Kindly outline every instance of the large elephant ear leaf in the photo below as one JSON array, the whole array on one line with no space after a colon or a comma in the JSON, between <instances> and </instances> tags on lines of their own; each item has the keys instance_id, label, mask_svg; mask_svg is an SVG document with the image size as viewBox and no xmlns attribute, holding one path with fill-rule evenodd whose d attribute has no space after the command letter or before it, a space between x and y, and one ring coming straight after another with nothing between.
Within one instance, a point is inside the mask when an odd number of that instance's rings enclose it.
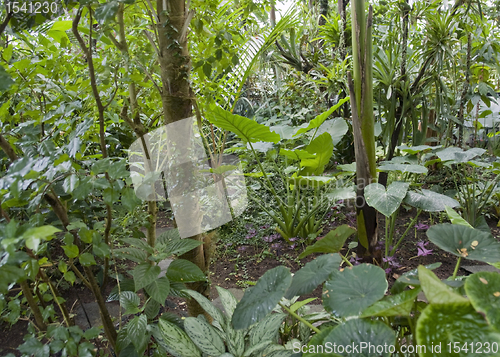
<instances>
[{"instance_id":1,"label":"large elephant ear leaf","mask_svg":"<svg viewBox=\"0 0 500 357\"><path fill-rule=\"evenodd\" d=\"M254 143L260 141L278 143L280 139L279 134L271 131L268 127L248 118L237 115L230 112L219 107L214 107L209 111L207 118L211 123L222 129L232 132L245 142L250 142Z\"/></svg>"},{"instance_id":2,"label":"large elephant ear leaf","mask_svg":"<svg viewBox=\"0 0 500 357\"><path fill-rule=\"evenodd\" d=\"M436 357L445 355L468 356L479 356L480 354L472 353L468 353L472 347L478 346L477 342L481 340L481 345L496 346L500 345L500 334L494 331L488 324L480 314L476 312L470 304L449 303L447 304L431 304L426 307L417 321L416 332L416 342L418 346L425 346L418 355L422 357ZM460 346L460 353L451 354L451 349L458 345ZM462 347L470 346L467 352ZM497 353L491 354L486 355L498 355Z\"/></svg>"},{"instance_id":3,"label":"large elephant ear leaf","mask_svg":"<svg viewBox=\"0 0 500 357\"><path fill-rule=\"evenodd\" d=\"M257 322L263 318L275 308L291 284L292 278L290 271L281 265L268 271L259 279L254 287L247 289L242 299L237 305L232 317L232 324L235 329L244 329Z\"/></svg>"},{"instance_id":4,"label":"large elephant ear leaf","mask_svg":"<svg viewBox=\"0 0 500 357\"><path fill-rule=\"evenodd\" d=\"M333 153L334 148L331 135L326 132L317 137L306 147L306 151L311 154L315 155L314 158L303 158L299 166L307 168L303 170L303 175L319 175L323 173L325 167L328 163Z\"/></svg>"},{"instance_id":5,"label":"large elephant ear leaf","mask_svg":"<svg viewBox=\"0 0 500 357\"><path fill-rule=\"evenodd\" d=\"M331 279L327 280L324 285L323 298L323 304L326 310L334 313L342 317L353 316L357 316L365 309L383 297L387 289L388 285L384 270L379 267L369 264L362 264L357 266L346 268L343 271L335 272Z\"/></svg>"},{"instance_id":6,"label":"large elephant ear leaf","mask_svg":"<svg viewBox=\"0 0 500 357\"><path fill-rule=\"evenodd\" d=\"M447 206L451 207L455 207L460 206L458 202L452 198L442 194L433 191L422 189L421 192L417 192L409 191L406 196L404 202L412 206L423 210L429 212L433 212L444 211Z\"/></svg>"},{"instance_id":7,"label":"large elephant ear leaf","mask_svg":"<svg viewBox=\"0 0 500 357\"><path fill-rule=\"evenodd\" d=\"M444 224L440 224L430 227L426 233L430 241L442 249L454 255L468 259L491 263L495 263L500 261L500 244L491 234L469 227L463 225L451 224L448 223Z\"/></svg>"},{"instance_id":8,"label":"large elephant ear leaf","mask_svg":"<svg viewBox=\"0 0 500 357\"><path fill-rule=\"evenodd\" d=\"M493 272L479 272L468 277L465 283L465 291L475 309L480 312L485 314L487 321L500 333L500 274Z\"/></svg>"},{"instance_id":9,"label":"large elephant ear leaf","mask_svg":"<svg viewBox=\"0 0 500 357\"><path fill-rule=\"evenodd\" d=\"M373 207L382 214L387 217L391 216L399 207L406 195L410 183L400 182L392 182L386 190L384 186L378 183L373 183L365 187L365 198L369 206Z\"/></svg>"}]
</instances>

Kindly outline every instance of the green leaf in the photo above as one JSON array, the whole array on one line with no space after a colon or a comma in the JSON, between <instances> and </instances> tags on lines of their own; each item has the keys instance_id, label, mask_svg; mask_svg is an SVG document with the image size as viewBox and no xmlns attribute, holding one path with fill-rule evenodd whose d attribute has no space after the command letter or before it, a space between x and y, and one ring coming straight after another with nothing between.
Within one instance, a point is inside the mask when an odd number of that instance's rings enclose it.
<instances>
[{"instance_id":1,"label":"green leaf","mask_svg":"<svg viewBox=\"0 0 500 357\"><path fill-rule=\"evenodd\" d=\"M41 357L49 357L49 351L50 353L49 345L47 344L43 344L35 338L31 336L25 343L18 347L18 349L20 352L30 356Z\"/></svg>"},{"instance_id":2,"label":"green leaf","mask_svg":"<svg viewBox=\"0 0 500 357\"><path fill-rule=\"evenodd\" d=\"M255 121L229 112L219 107L215 107L211 111L208 116L209 121L216 126L234 133L245 142L252 142L252 143L260 141L277 143L280 139L279 135L274 132L271 132L267 126L259 124Z\"/></svg>"},{"instance_id":3,"label":"green leaf","mask_svg":"<svg viewBox=\"0 0 500 357\"><path fill-rule=\"evenodd\" d=\"M185 294L186 293L196 300L200 305L213 319L221 324L223 324L225 320L224 316L220 310L212 304L212 302L206 298L206 297L199 293L193 290L185 290Z\"/></svg>"},{"instance_id":4,"label":"green leaf","mask_svg":"<svg viewBox=\"0 0 500 357\"><path fill-rule=\"evenodd\" d=\"M10 89L11 86L15 83L12 79L10 75L1 64L0 66L0 92L4 92Z\"/></svg>"},{"instance_id":5,"label":"green leaf","mask_svg":"<svg viewBox=\"0 0 500 357\"><path fill-rule=\"evenodd\" d=\"M96 262L92 254L88 253L84 253L80 255L79 259L80 263L84 266L96 265Z\"/></svg>"},{"instance_id":6,"label":"green leaf","mask_svg":"<svg viewBox=\"0 0 500 357\"><path fill-rule=\"evenodd\" d=\"M421 193L417 192L409 191L405 197L404 202L412 206L423 210L429 212L436 212L445 210L446 206L453 207L459 206L459 203L455 200L445 195L437 193L433 191L422 189Z\"/></svg>"},{"instance_id":7,"label":"green leaf","mask_svg":"<svg viewBox=\"0 0 500 357\"><path fill-rule=\"evenodd\" d=\"M140 302L140 300L139 296L135 293L131 291L122 291L119 296L120 306L125 310L124 314L135 314L141 311L138 307Z\"/></svg>"},{"instance_id":8,"label":"green leaf","mask_svg":"<svg viewBox=\"0 0 500 357\"><path fill-rule=\"evenodd\" d=\"M74 258L78 257L79 253L79 250L77 246L75 245L65 245L67 246L62 246L63 249L68 258Z\"/></svg>"},{"instance_id":9,"label":"green leaf","mask_svg":"<svg viewBox=\"0 0 500 357\"><path fill-rule=\"evenodd\" d=\"M308 263L302 268L294 274L291 285L286 293L285 298L290 299L296 296L305 295L311 293L316 287L324 282L332 272L338 269L341 261L339 254L327 254L319 257Z\"/></svg>"},{"instance_id":10,"label":"green leaf","mask_svg":"<svg viewBox=\"0 0 500 357\"><path fill-rule=\"evenodd\" d=\"M432 304L446 304L450 303L461 304L467 304L469 303L468 299L456 293L453 289L442 282L432 271L428 269L423 266L418 266L418 276L423 290L428 301Z\"/></svg>"},{"instance_id":11,"label":"green leaf","mask_svg":"<svg viewBox=\"0 0 500 357\"><path fill-rule=\"evenodd\" d=\"M175 259L169 266L167 270L166 275L171 281L176 282L188 283L191 282L204 281L206 280L206 276L200 268L193 263L189 261L182 259Z\"/></svg>"},{"instance_id":12,"label":"green leaf","mask_svg":"<svg viewBox=\"0 0 500 357\"><path fill-rule=\"evenodd\" d=\"M317 253L335 253L339 252L342 248L347 238L349 238L356 230L346 225L338 226L335 230L329 232L328 234L311 246L308 246L304 252L300 254L299 259L302 259L310 254Z\"/></svg>"},{"instance_id":13,"label":"green leaf","mask_svg":"<svg viewBox=\"0 0 500 357\"><path fill-rule=\"evenodd\" d=\"M162 336L165 343L168 347L168 352L176 357L201 357L201 353L200 351L185 332L181 329L175 325L169 322L159 318L158 326L159 325Z\"/></svg>"},{"instance_id":14,"label":"green leaf","mask_svg":"<svg viewBox=\"0 0 500 357\"><path fill-rule=\"evenodd\" d=\"M126 326L127 334L128 339L133 343L136 348L140 346L140 341L142 341L146 331L147 327L147 319L146 315L142 314L140 316L135 316L132 320L128 322Z\"/></svg>"},{"instance_id":15,"label":"green leaf","mask_svg":"<svg viewBox=\"0 0 500 357\"><path fill-rule=\"evenodd\" d=\"M156 301L157 300L149 299L146 304L144 311L148 319L152 319L156 318L159 313L161 306L161 304Z\"/></svg>"},{"instance_id":16,"label":"green leaf","mask_svg":"<svg viewBox=\"0 0 500 357\"><path fill-rule=\"evenodd\" d=\"M382 317L397 316L401 316L405 317L410 315L413 305L418 294L421 291L418 287L417 289L407 290L395 295L385 296L383 299L376 302L365 310L363 312L360 317L367 317L378 316Z\"/></svg>"},{"instance_id":17,"label":"green leaf","mask_svg":"<svg viewBox=\"0 0 500 357\"><path fill-rule=\"evenodd\" d=\"M136 196L134 189L128 187L123 189L121 199L122 204L130 211L132 211L143 202Z\"/></svg>"},{"instance_id":18,"label":"green leaf","mask_svg":"<svg viewBox=\"0 0 500 357\"><path fill-rule=\"evenodd\" d=\"M133 275L135 286L136 291L148 285L158 278L159 273L160 275L161 269L159 266L155 266L148 263L144 263L136 266L133 271L132 275Z\"/></svg>"},{"instance_id":19,"label":"green leaf","mask_svg":"<svg viewBox=\"0 0 500 357\"><path fill-rule=\"evenodd\" d=\"M187 334L198 348L204 353L211 356L219 356L225 352L225 347L224 342L215 329L209 324L203 320L192 317L187 317L184 321L184 328Z\"/></svg>"},{"instance_id":20,"label":"green leaf","mask_svg":"<svg viewBox=\"0 0 500 357\"><path fill-rule=\"evenodd\" d=\"M145 287L146 292L155 300L161 304L164 305L167 297L170 291L170 283L167 277L164 276L156 279Z\"/></svg>"},{"instance_id":21,"label":"green leaf","mask_svg":"<svg viewBox=\"0 0 500 357\"><path fill-rule=\"evenodd\" d=\"M262 341L266 340L270 340L276 343L278 342L279 332L280 327L287 316L287 314L281 313L274 313L266 316L264 319L254 326L252 328L249 335L250 346L255 345Z\"/></svg>"},{"instance_id":22,"label":"green leaf","mask_svg":"<svg viewBox=\"0 0 500 357\"><path fill-rule=\"evenodd\" d=\"M331 136L329 133L323 133L317 137L306 147L306 151L316 156L313 158L305 158L301 160L300 167L307 167L306 171L307 175L320 175L324 172L324 167L328 164L333 153L333 144Z\"/></svg>"},{"instance_id":23,"label":"green leaf","mask_svg":"<svg viewBox=\"0 0 500 357\"><path fill-rule=\"evenodd\" d=\"M365 198L368 205L374 208L385 216L390 217L400 206L408 191L409 183L403 182L393 182L388 186L387 191L384 186L378 183L373 183L365 187Z\"/></svg>"},{"instance_id":24,"label":"green leaf","mask_svg":"<svg viewBox=\"0 0 500 357\"><path fill-rule=\"evenodd\" d=\"M244 329L263 318L274 309L284 295L286 291L289 287L292 279L290 271L282 265L267 271L257 282L256 285L247 289L242 299L237 306L232 317L232 324L235 329Z\"/></svg>"},{"instance_id":25,"label":"green leaf","mask_svg":"<svg viewBox=\"0 0 500 357\"><path fill-rule=\"evenodd\" d=\"M474 228L464 219L454 210L450 207L446 206L445 209L448 216L449 217L452 224L462 225L472 228Z\"/></svg>"},{"instance_id":26,"label":"green leaf","mask_svg":"<svg viewBox=\"0 0 500 357\"><path fill-rule=\"evenodd\" d=\"M484 154L487 150L480 148L473 148L465 151L460 148L454 147L448 147L436 153L439 158L443 161L447 161L451 163L465 163L471 160L476 157Z\"/></svg>"},{"instance_id":27,"label":"green leaf","mask_svg":"<svg viewBox=\"0 0 500 357\"><path fill-rule=\"evenodd\" d=\"M379 267L368 264L360 264L360 265L346 268L342 271L337 272L324 284L323 295L323 304L328 312L330 311L342 317L358 315L365 309L383 297L387 289L388 285L384 270Z\"/></svg>"},{"instance_id":28,"label":"green leaf","mask_svg":"<svg viewBox=\"0 0 500 357\"><path fill-rule=\"evenodd\" d=\"M179 256L184 254L203 244L203 242L191 239L185 238L184 239L180 239L169 241L166 245L166 249L169 253L169 255L175 255Z\"/></svg>"},{"instance_id":29,"label":"green leaf","mask_svg":"<svg viewBox=\"0 0 500 357\"><path fill-rule=\"evenodd\" d=\"M114 19L114 16L115 17L119 7L119 3L116 1L112 0L108 2L101 4L96 8L95 13L95 17L97 21L101 24L103 24L108 21Z\"/></svg>"},{"instance_id":30,"label":"green leaf","mask_svg":"<svg viewBox=\"0 0 500 357\"><path fill-rule=\"evenodd\" d=\"M380 172L381 171L399 171L403 173L427 174L428 171L426 167L419 165L412 164L392 163L382 163L379 167Z\"/></svg>"},{"instance_id":31,"label":"green leaf","mask_svg":"<svg viewBox=\"0 0 500 357\"><path fill-rule=\"evenodd\" d=\"M359 351L352 351L348 354L345 350L340 354L344 356L369 357L392 356L387 349L376 351L373 347L369 350L369 346L394 346L396 341L396 336L393 330L381 321L372 321L361 319L352 319L339 325L331 330L321 343L323 346L334 346L335 343L338 346L357 346ZM338 352L334 350L333 352Z\"/></svg>"},{"instance_id":32,"label":"green leaf","mask_svg":"<svg viewBox=\"0 0 500 357\"><path fill-rule=\"evenodd\" d=\"M51 236L55 233L62 231L57 228L50 225L45 225L38 227L30 228L24 232L23 237L25 240L26 247L33 250L37 250L41 240L44 240Z\"/></svg>"},{"instance_id":33,"label":"green leaf","mask_svg":"<svg viewBox=\"0 0 500 357\"><path fill-rule=\"evenodd\" d=\"M75 275L72 271L65 272L63 276L65 280L69 282L73 285L74 284L76 280L76 276Z\"/></svg>"},{"instance_id":34,"label":"green leaf","mask_svg":"<svg viewBox=\"0 0 500 357\"><path fill-rule=\"evenodd\" d=\"M218 286L216 286L217 291L219 295L221 302L227 315L229 319L231 318L236 307L238 302L234 296L230 291Z\"/></svg>"},{"instance_id":35,"label":"green leaf","mask_svg":"<svg viewBox=\"0 0 500 357\"><path fill-rule=\"evenodd\" d=\"M391 289L391 294L397 294L403 291L407 285L420 286L420 282L418 279L418 268L414 269L402 274L396 281L393 285ZM442 265L441 261L433 264L425 265L426 269L432 270L436 269Z\"/></svg>"},{"instance_id":36,"label":"green leaf","mask_svg":"<svg viewBox=\"0 0 500 357\"><path fill-rule=\"evenodd\" d=\"M488 322L500 333L500 274L493 272L479 272L467 277L465 284L465 291L471 302L473 307L479 312L484 314Z\"/></svg>"},{"instance_id":37,"label":"green leaf","mask_svg":"<svg viewBox=\"0 0 500 357\"><path fill-rule=\"evenodd\" d=\"M71 194L78 184L78 178L77 176L72 174L65 179L63 183L63 188L65 193Z\"/></svg>"},{"instance_id":38,"label":"green leaf","mask_svg":"<svg viewBox=\"0 0 500 357\"><path fill-rule=\"evenodd\" d=\"M414 155L424 151L430 151L435 150L441 147L442 146L437 146L421 145L409 147L405 145L403 145L396 147L401 151L409 153L409 154Z\"/></svg>"},{"instance_id":39,"label":"green leaf","mask_svg":"<svg viewBox=\"0 0 500 357\"><path fill-rule=\"evenodd\" d=\"M297 149L293 150L287 150L282 148L279 152L280 155L288 157L290 159L294 160L311 159L315 158L315 155L308 152L304 150Z\"/></svg>"},{"instance_id":40,"label":"green leaf","mask_svg":"<svg viewBox=\"0 0 500 357\"><path fill-rule=\"evenodd\" d=\"M302 128L298 130L294 137L306 132L314 128L319 128L331 114L340 108L345 102L349 101L350 97L346 97L346 98L341 99L338 103L325 112L317 116L312 120L311 120L306 128Z\"/></svg>"},{"instance_id":41,"label":"green leaf","mask_svg":"<svg viewBox=\"0 0 500 357\"><path fill-rule=\"evenodd\" d=\"M500 261L500 243L491 234L472 228L461 225L454 225L447 223L435 225L429 228L426 233L430 241L442 249L459 257L463 257L467 259L494 263Z\"/></svg>"},{"instance_id":42,"label":"green leaf","mask_svg":"<svg viewBox=\"0 0 500 357\"><path fill-rule=\"evenodd\" d=\"M500 345L500 334L494 332L480 314L475 311L470 305L451 303L437 305L431 304L426 307L417 321L416 330L416 344L426 346L425 351L421 351L418 356L425 357L458 356L485 356L485 344L492 345ZM460 350L465 347L473 345L475 349L473 353L471 350ZM453 349L457 344L459 348L458 353L453 353ZM483 350L478 350L478 341L483 346ZM494 354L486 353L486 355L498 355ZM440 346L439 350L435 346Z\"/></svg>"}]
</instances>

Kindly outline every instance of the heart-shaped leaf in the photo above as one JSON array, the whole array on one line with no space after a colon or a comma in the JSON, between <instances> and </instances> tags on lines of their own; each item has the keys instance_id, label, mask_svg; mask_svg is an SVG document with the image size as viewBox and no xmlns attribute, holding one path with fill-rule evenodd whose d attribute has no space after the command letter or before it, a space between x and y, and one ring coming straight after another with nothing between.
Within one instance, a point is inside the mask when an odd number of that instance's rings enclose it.
<instances>
[{"instance_id":1,"label":"heart-shaped leaf","mask_svg":"<svg viewBox=\"0 0 500 357\"><path fill-rule=\"evenodd\" d=\"M319 257L308 263L302 268L294 274L291 285L288 290L285 296L288 299L298 296L307 294L311 292L319 285L324 282L333 271L337 270L340 264L341 260L340 256L337 254L327 254Z\"/></svg>"},{"instance_id":2,"label":"heart-shaped leaf","mask_svg":"<svg viewBox=\"0 0 500 357\"><path fill-rule=\"evenodd\" d=\"M343 225L328 233L328 234L319 240L312 246L308 246L304 252L300 254L299 259L303 259L305 257L310 254L317 253L338 253L343 246L347 238L349 238L356 230L346 225Z\"/></svg>"},{"instance_id":3,"label":"heart-shaped leaf","mask_svg":"<svg viewBox=\"0 0 500 357\"><path fill-rule=\"evenodd\" d=\"M400 206L406 195L409 185L409 183L403 182L392 182L386 190L384 186L378 183L371 184L365 187L365 197L367 204L374 208L387 217L391 216Z\"/></svg>"},{"instance_id":4,"label":"heart-shaped leaf","mask_svg":"<svg viewBox=\"0 0 500 357\"><path fill-rule=\"evenodd\" d=\"M417 192L409 191L405 197L404 202L412 206L423 210L429 212L436 212L445 210L446 206L453 207L459 206L459 203L454 199L442 194L437 193L433 191L422 189L421 192Z\"/></svg>"},{"instance_id":5,"label":"heart-shaped leaf","mask_svg":"<svg viewBox=\"0 0 500 357\"><path fill-rule=\"evenodd\" d=\"M164 276L156 279L151 283L145 286L146 292L150 295L152 299L163 305L165 304L165 301L170 291L170 283L167 277Z\"/></svg>"},{"instance_id":6,"label":"heart-shaped leaf","mask_svg":"<svg viewBox=\"0 0 500 357\"><path fill-rule=\"evenodd\" d=\"M439 158L443 161L452 161L449 163L465 163L476 157L484 154L487 150L480 148L473 148L465 151L460 148L454 147L448 147L436 153Z\"/></svg>"},{"instance_id":7,"label":"heart-shaped leaf","mask_svg":"<svg viewBox=\"0 0 500 357\"><path fill-rule=\"evenodd\" d=\"M408 316L412 309L415 300L421 289L413 289L411 290L407 290L395 295L385 296L383 299L376 302L365 310L363 312L361 317L382 316L380 317L397 316Z\"/></svg>"},{"instance_id":8,"label":"heart-shaped leaf","mask_svg":"<svg viewBox=\"0 0 500 357\"><path fill-rule=\"evenodd\" d=\"M402 145L397 147L400 151L406 152L412 155L425 151L432 151L442 147L441 146L437 146L421 145L409 147L405 145Z\"/></svg>"},{"instance_id":9,"label":"heart-shaped leaf","mask_svg":"<svg viewBox=\"0 0 500 357\"><path fill-rule=\"evenodd\" d=\"M294 150L292 150L280 149L280 150L279 154L293 160L312 159L316 156L315 155L310 153L307 151L298 149Z\"/></svg>"},{"instance_id":10,"label":"heart-shaped leaf","mask_svg":"<svg viewBox=\"0 0 500 357\"><path fill-rule=\"evenodd\" d=\"M442 282L432 271L428 269L423 266L418 266L418 276L423 290L428 301L432 304L445 304L450 303L465 304L469 303L467 298L465 298L457 293L450 287Z\"/></svg>"},{"instance_id":11,"label":"heart-shaped leaf","mask_svg":"<svg viewBox=\"0 0 500 357\"><path fill-rule=\"evenodd\" d=\"M260 141L278 143L281 137L276 133L271 131L268 127L248 118L237 115L218 107L214 107L210 112L208 116L209 121L216 126L234 133L245 142L250 142L254 143Z\"/></svg>"},{"instance_id":12,"label":"heart-shaped leaf","mask_svg":"<svg viewBox=\"0 0 500 357\"><path fill-rule=\"evenodd\" d=\"M407 285L420 286L420 282L418 279L418 267L401 275L392 286L391 291L392 294L397 294L402 292ZM425 265L426 269L432 270L436 269L442 265L441 261L436 263Z\"/></svg>"},{"instance_id":13,"label":"heart-shaped leaf","mask_svg":"<svg viewBox=\"0 0 500 357\"><path fill-rule=\"evenodd\" d=\"M383 297L387 289L388 285L384 270L379 267L369 264L362 264L357 266L346 268L342 271L334 273L332 277L324 284L323 297L323 304L327 310L332 312L342 317L358 315L365 309Z\"/></svg>"},{"instance_id":14,"label":"heart-shaped leaf","mask_svg":"<svg viewBox=\"0 0 500 357\"><path fill-rule=\"evenodd\" d=\"M447 223L433 226L428 229L426 233L430 241L442 249L457 256L472 260L477 260L485 262L490 262L494 263L500 261L500 244L491 234L472 228L462 225L454 225Z\"/></svg>"},{"instance_id":15,"label":"heart-shaped leaf","mask_svg":"<svg viewBox=\"0 0 500 357\"><path fill-rule=\"evenodd\" d=\"M458 356L485 356L483 349L487 344L491 347L500 344L500 334L496 333L487 323L480 314L475 311L470 304L464 304L451 303L438 305L432 304L428 305L423 311L417 322L416 331L416 341L417 345L424 346L418 356L425 357ZM480 352L478 348L478 341L482 345ZM464 346L469 348L469 350L461 350ZM472 345L476 349L472 352L470 349ZM492 355L487 352L486 355Z\"/></svg>"},{"instance_id":16,"label":"heart-shaped leaf","mask_svg":"<svg viewBox=\"0 0 500 357\"><path fill-rule=\"evenodd\" d=\"M395 332L388 326L382 322L378 321L372 321L361 319L352 319L337 326L325 337L321 343L324 346L335 346L334 350L328 352L333 353L337 353L343 356L369 357L392 356L388 348L382 348L385 346L394 346L396 339ZM379 350L375 350L378 346Z\"/></svg>"},{"instance_id":17,"label":"heart-shaped leaf","mask_svg":"<svg viewBox=\"0 0 500 357\"><path fill-rule=\"evenodd\" d=\"M380 172L381 171L399 171L403 173L407 173L426 174L428 170L427 169L426 167L420 165L412 164L407 164L399 163L401 164L391 163L384 163L383 161L379 167Z\"/></svg>"},{"instance_id":18,"label":"heart-shaped leaf","mask_svg":"<svg viewBox=\"0 0 500 357\"><path fill-rule=\"evenodd\" d=\"M487 321L500 333L500 274L493 272L478 272L468 277L465 283L465 290L474 308L478 311L485 314Z\"/></svg>"},{"instance_id":19,"label":"heart-shaped leaf","mask_svg":"<svg viewBox=\"0 0 500 357\"><path fill-rule=\"evenodd\" d=\"M232 319L232 324L235 329L244 329L257 322L263 318L275 308L291 284L292 278L290 271L281 265L266 272L257 282L255 286L246 290L243 297L236 307Z\"/></svg>"},{"instance_id":20,"label":"heart-shaped leaf","mask_svg":"<svg viewBox=\"0 0 500 357\"><path fill-rule=\"evenodd\" d=\"M323 133L317 137L306 147L306 151L310 153L315 155L314 158L305 158L301 160L300 166L305 168L302 173L305 175L320 175L323 173L325 165L327 165L333 153L333 145L330 133Z\"/></svg>"}]
</instances>

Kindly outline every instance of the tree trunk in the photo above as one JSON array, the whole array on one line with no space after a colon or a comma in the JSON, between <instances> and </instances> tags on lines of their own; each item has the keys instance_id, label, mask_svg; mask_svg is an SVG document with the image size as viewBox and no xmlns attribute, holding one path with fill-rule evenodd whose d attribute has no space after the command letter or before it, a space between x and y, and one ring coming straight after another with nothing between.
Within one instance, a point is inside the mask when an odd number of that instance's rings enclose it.
<instances>
[{"instance_id":1,"label":"tree trunk","mask_svg":"<svg viewBox=\"0 0 500 357\"><path fill-rule=\"evenodd\" d=\"M356 160L356 177L357 189L356 208L359 246L358 244L358 256L369 262L380 262L380 251L375 249L378 241L377 228L377 210L367 205L364 195L364 188L376 180L376 169L373 100L372 71L372 41L371 37L372 15L371 5L368 18L365 18L364 5L364 0L354 0L352 4L353 38L352 44L353 56L353 79L348 72L348 80L351 99L351 108L353 120L353 129Z\"/></svg>"},{"instance_id":2,"label":"tree trunk","mask_svg":"<svg viewBox=\"0 0 500 357\"><path fill-rule=\"evenodd\" d=\"M190 70L191 66L187 41L187 26L192 14L186 10L185 0L157 0L157 12L159 20L157 27L159 42L159 57L162 85L162 91L161 96L164 114L164 121L166 125L192 116L193 102L193 95L189 81ZM201 245L180 257L186 259L197 265L203 272L207 272L209 262L204 252L207 246ZM208 297L210 289L207 281L185 284L190 288ZM205 313L209 317L197 302L193 299L188 299L188 311L191 316L195 316ZM199 234L189 238L204 242L204 234ZM183 137L182 141L191 140ZM194 226L199 222L193 222Z\"/></svg>"}]
</instances>

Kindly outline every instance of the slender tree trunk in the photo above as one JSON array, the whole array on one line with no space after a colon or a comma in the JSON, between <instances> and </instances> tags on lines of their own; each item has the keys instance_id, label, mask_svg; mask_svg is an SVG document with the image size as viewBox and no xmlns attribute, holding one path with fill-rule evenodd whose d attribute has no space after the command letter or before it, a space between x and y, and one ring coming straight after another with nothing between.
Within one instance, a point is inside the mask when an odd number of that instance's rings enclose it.
<instances>
[{"instance_id":1,"label":"slender tree trunk","mask_svg":"<svg viewBox=\"0 0 500 357\"><path fill-rule=\"evenodd\" d=\"M353 0L351 7L352 11L353 33L352 49L353 53L353 79L348 72L348 80L351 99L351 108L353 119L353 129L356 160L356 177L357 189L356 208L359 246L358 244L358 255L366 261L380 262L380 251L375 249L378 241L377 226L377 210L367 205L364 195L364 187L376 181L376 168L374 126L373 101L372 70L372 40L371 36L372 18L372 7L370 6L368 18L365 18L364 0Z\"/></svg>"},{"instance_id":2,"label":"slender tree trunk","mask_svg":"<svg viewBox=\"0 0 500 357\"><path fill-rule=\"evenodd\" d=\"M39 309L38 305L35 300L32 293L27 280L26 280L20 283L20 285L23 293L34 316L36 326L42 331L46 331L47 327L44 321L41 313Z\"/></svg>"},{"instance_id":3,"label":"slender tree trunk","mask_svg":"<svg viewBox=\"0 0 500 357\"><path fill-rule=\"evenodd\" d=\"M465 82L464 82L460 100L460 105L458 115L457 114L460 124L458 124L459 128L458 146L461 147L463 146L464 126L464 114L466 98L469 87L470 71L471 57L472 45L471 34L469 31L467 34L467 54L466 61L465 78Z\"/></svg>"},{"instance_id":4,"label":"slender tree trunk","mask_svg":"<svg viewBox=\"0 0 500 357\"><path fill-rule=\"evenodd\" d=\"M193 104L193 94L190 87L189 78L191 65L187 41L187 25L192 15L188 11L184 0L157 0L157 11L159 22L157 29L159 40L159 57L162 85L162 91L161 96L164 114L164 120L166 125L192 116ZM205 245L200 246L185 254L181 258L189 260L198 266L203 272L207 272L209 262L203 250L209 251ZM208 282L197 282L185 285L209 298L210 291ZM193 299L188 299L188 311L190 315L195 316L204 313L208 316L198 303ZM202 233L189 238L203 242L205 237ZM184 141L191 138L179 138ZM192 222L196 225L201 222Z\"/></svg>"}]
</instances>

